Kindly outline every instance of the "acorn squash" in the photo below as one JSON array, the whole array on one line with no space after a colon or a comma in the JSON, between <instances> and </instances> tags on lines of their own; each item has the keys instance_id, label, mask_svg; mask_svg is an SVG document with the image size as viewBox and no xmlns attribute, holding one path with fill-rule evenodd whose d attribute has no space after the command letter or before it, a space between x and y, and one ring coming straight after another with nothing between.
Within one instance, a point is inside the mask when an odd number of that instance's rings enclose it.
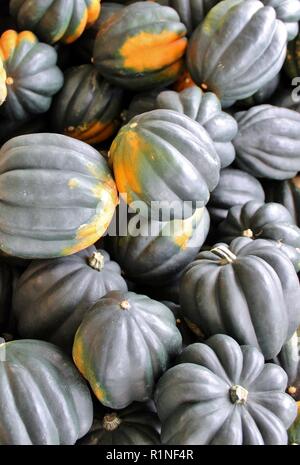
<instances>
[{"instance_id":1,"label":"acorn squash","mask_svg":"<svg viewBox=\"0 0 300 465\"><path fill-rule=\"evenodd\" d=\"M195 261L188 265L181 280L180 299L181 308L184 316L200 327L206 337L219 333L227 334L233 337L241 344L249 344L260 349L267 360L277 356L285 342L290 338L297 328L300 322L300 289L298 277L293 265L287 256L277 247L273 243L263 239L252 240L246 237L238 237L231 242L230 246L223 244L217 244L209 251L200 252Z\"/></svg>"},{"instance_id":2,"label":"acorn squash","mask_svg":"<svg viewBox=\"0 0 300 465\"><path fill-rule=\"evenodd\" d=\"M0 249L7 254L27 258L50 258L73 254L95 243L105 232L112 218L118 199L116 187L105 159L95 150L85 143L63 135L43 133L20 136L12 139L2 146L0 153L0 203L1 213L0 236Z\"/></svg>"},{"instance_id":3,"label":"acorn squash","mask_svg":"<svg viewBox=\"0 0 300 465\"><path fill-rule=\"evenodd\" d=\"M287 374L288 378L288 383L287 392L296 399L300 394L299 390L300 374L300 342L297 330L293 335L283 346L280 352L273 362L279 365L284 369Z\"/></svg>"},{"instance_id":4,"label":"acorn squash","mask_svg":"<svg viewBox=\"0 0 300 465\"><path fill-rule=\"evenodd\" d=\"M57 0L53 1L37 0L10 0L10 13L17 21L19 29L28 29L36 33L39 38L44 41L51 44L61 41L68 44L73 42L83 33L84 29L94 23L98 18L100 11L100 0Z\"/></svg>"},{"instance_id":5,"label":"acorn squash","mask_svg":"<svg viewBox=\"0 0 300 465\"><path fill-rule=\"evenodd\" d=\"M76 333L73 349L73 359L78 369L89 382L94 393L103 405L116 409L124 408L134 401L144 402L151 398L156 381L169 366L173 357L180 353L182 345L182 339L179 331L176 326L173 314L166 306L145 296L129 292L111 291L94 305L85 316Z\"/></svg>"},{"instance_id":6,"label":"acorn squash","mask_svg":"<svg viewBox=\"0 0 300 465\"><path fill-rule=\"evenodd\" d=\"M261 0L264 5L267 6L273 7L276 13L276 17L284 23L286 27L288 35L288 39L289 41L293 39L297 36L299 29L298 23L300 19L300 4L299 0Z\"/></svg>"},{"instance_id":7,"label":"acorn squash","mask_svg":"<svg viewBox=\"0 0 300 465\"><path fill-rule=\"evenodd\" d=\"M32 115L44 113L49 109L51 104L53 95L59 91L63 84L63 74L56 65L57 59L57 54L54 48L46 44L39 42L37 38L32 32L24 31L19 33L13 30L8 30L3 33L0 38L0 57L3 61L4 66L6 73L7 98L1 109L2 114L13 120L23 120L27 119Z\"/></svg>"},{"instance_id":8,"label":"acorn squash","mask_svg":"<svg viewBox=\"0 0 300 465\"><path fill-rule=\"evenodd\" d=\"M235 340L228 336L217 334L207 340L205 344L199 343L192 344L183 351L176 366L171 368L160 378L155 393L155 398L158 414L162 422L162 443L170 445L286 445L288 440L287 430L297 415L296 402L284 392L287 382L287 376L283 369L274 364L264 362L263 356L257 348L247 345L239 346Z\"/></svg>"}]
</instances>

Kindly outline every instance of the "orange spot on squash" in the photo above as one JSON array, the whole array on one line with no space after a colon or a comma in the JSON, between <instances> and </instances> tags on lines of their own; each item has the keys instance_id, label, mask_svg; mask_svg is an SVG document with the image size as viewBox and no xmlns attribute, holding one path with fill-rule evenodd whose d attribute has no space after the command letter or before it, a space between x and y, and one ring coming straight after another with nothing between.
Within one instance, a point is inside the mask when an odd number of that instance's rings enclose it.
<instances>
[{"instance_id":1,"label":"orange spot on squash","mask_svg":"<svg viewBox=\"0 0 300 465\"><path fill-rule=\"evenodd\" d=\"M98 121L94 122L87 123L76 127L69 127L64 130L65 134L75 138L83 141L89 144L94 144L99 143L105 140L113 134L117 128L117 124L114 122L102 123Z\"/></svg>"},{"instance_id":2,"label":"orange spot on squash","mask_svg":"<svg viewBox=\"0 0 300 465\"><path fill-rule=\"evenodd\" d=\"M87 27L88 27L94 23L98 18L101 10L101 5L100 0L90 0L87 6Z\"/></svg>"},{"instance_id":3,"label":"orange spot on squash","mask_svg":"<svg viewBox=\"0 0 300 465\"><path fill-rule=\"evenodd\" d=\"M38 42L37 38L32 32L28 31L23 31L19 33L13 30L7 30L1 35L0 40L0 56L4 62L8 61L13 55L17 46L23 41L26 41L34 44Z\"/></svg>"},{"instance_id":4,"label":"orange spot on squash","mask_svg":"<svg viewBox=\"0 0 300 465\"><path fill-rule=\"evenodd\" d=\"M88 15L88 13L86 9L78 25L72 34L68 33L68 29L62 39L62 42L66 44L70 44L77 40L81 35L86 27L87 23Z\"/></svg>"}]
</instances>

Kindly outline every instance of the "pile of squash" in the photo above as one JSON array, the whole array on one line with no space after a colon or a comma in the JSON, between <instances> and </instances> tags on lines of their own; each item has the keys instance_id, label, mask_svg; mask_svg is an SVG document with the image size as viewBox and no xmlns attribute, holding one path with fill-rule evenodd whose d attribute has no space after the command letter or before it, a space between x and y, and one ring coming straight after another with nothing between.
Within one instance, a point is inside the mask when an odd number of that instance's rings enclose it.
<instances>
[{"instance_id":1,"label":"pile of squash","mask_svg":"<svg viewBox=\"0 0 300 465\"><path fill-rule=\"evenodd\" d=\"M300 0L172 0L108 2L97 0L1 0L0 17L0 444L181 445L279 445L300 443L300 289L299 282L300 262Z\"/></svg>"}]
</instances>

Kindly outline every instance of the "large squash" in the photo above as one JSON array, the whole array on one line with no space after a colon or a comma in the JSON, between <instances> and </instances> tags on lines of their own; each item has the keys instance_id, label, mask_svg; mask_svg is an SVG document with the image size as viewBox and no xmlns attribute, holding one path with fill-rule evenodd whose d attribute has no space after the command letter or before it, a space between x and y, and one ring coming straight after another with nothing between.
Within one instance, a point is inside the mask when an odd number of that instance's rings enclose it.
<instances>
[{"instance_id":1,"label":"large squash","mask_svg":"<svg viewBox=\"0 0 300 465\"><path fill-rule=\"evenodd\" d=\"M259 181L249 174L237 169L225 168L227 169L221 170L220 176L220 180L217 186L211 194L209 202L207 206L212 222L216 224L225 219L230 208L236 205L242 205L251 200L264 202L265 196L264 191Z\"/></svg>"},{"instance_id":2,"label":"large squash","mask_svg":"<svg viewBox=\"0 0 300 465\"><path fill-rule=\"evenodd\" d=\"M119 446L150 445L156 445L160 444L160 422L154 409L150 403L139 403L135 402L126 408L118 411L110 411L107 409L98 409L95 414L93 424L91 429L86 436L81 439L77 444L86 445L110 446L114 445Z\"/></svg>"},{"instance_id":3,"label":"large squash","mask_svg":"<svg viewBox=\"0 0 300 465\"><path fill-rule=\"evenodd\" d=\"M118 124L117 118L119 117L122 107L122 90L115 87L106 82L92 65L82 65L69 69L65 74L63 87L55 99L51 110L52 114L52 123L54 130L84 141L89 144L96 144L108 138L116 131Z\"/></svg>"},{"instance_id":4,"label":"large squash","mask_svg":"<svg viewBox=\"0 0 300 465\"><path fill-rule=\"evenodd\" d=\"M244 237L240 237L233 240L229 246L224 244L217 244L209 251L203 251L197 257L186 269L181 282L180 300L183 315L199 326L206 337L218 333L228 334L236 339L239 343L252 345L260 349L267 360L276 356L280 351L284 343L290 338L297 328L300 322L300 290L298 277L293 265L287 256L277 247L267 240L261 239L254 240Z\"/></svg>"},{"instance_id":5,"label":"large squash","mask_svg":"<svg viewBox=\"0 0 300 465\"><path fill-rule=\"evenodd\" d=\"M5 100L7 95L6 80L6 74L1 56L0 58L0 106Z\"/></svg>"},{"instance_id":6,"label":"large squash","mask_svg":"<svg viewBox=\"0 0 300 465\"><path fill-rule=\"evenodd\" d=\"M229 211L226 219L219 225L219 239L229 244L235 238L241 236L249 237L253 239L267 239L273 242L290 258L294 265L297 272L300 272L300 228L296 226L290 213L284 206L278 203L266 203L250 201L245 204L232 207Z\"/></svg>"},{"instance_id":7,"label":"large squash","mask_svg":"<svg viewBox=\"0 0 300 465\"><path fill-rule=\"evenodd\" d=\"M266 194L266 200L269 202L276 202L280 203L286 207L289 211L292 217L294 222L300 227L300 176L296 176L295 178L289 180L283 181L269 181L264 183L264 187Z\"/></svg>"},{"instance_id":8,"label":"large squash","mask_svg":"<svg viewBox=\"0 0 300 465\"><path fill-rule=\"evenodd\" d=\"M264 363L264 358L260 351L248 345L240 346L231 337L217 334L209 339L206 344L196 343L184 349L179 359L179 364L167 371L159 380L155 393L155 401L162 424L162 443L171 445L287 445L287 429L293 422L297 414L296 403L290 396L284 393L287 382L287 376L283 369L271 363Z\"/></svg>"},{"instance_id":9,"label":"large squash","mask_svg":"<svg viewBox=\"0 0 300 465\"><path fill-rule=\"evenodd\" d=\"M36 33L41 40L52 44L61 41L68 44L75 41L83 32L85 28L94 23L98 18L100 11L100 0L57 0L53 1L37 0L10 0L10 13L17 21L19 29L28 29Z\"/></svg>"},{"instance_id":10,"label":"large squash","mask_svg":"<svg viewBox=\"0 0 300 465\"><path fill-rule=\"evenodd\" d=\"M43 133L21 136L12 139L2 146L0 153L0 205L1 213L0 236L0 249L7 254L27 258L48 258L69 255L81 250L96 242L105 232L112 218L118 199L116 188L105 159L95 150L85 143L63 135Z\"/></svg>"},{"instance_id":11,"label":"large squash","mask_svg":"<svg viewBox=\"0 0 300 465\"><path fill-rule=\"evenodd\" d=\"M110 82L135 91L153 87L168 85L177 79L183 67L183 56L187 45L186 28L180 21L178 14L171 8L162 6L153 2L136 2L121 9L101 24L94 46L93 62L103 76Z\"/></svg>"},{"instance_id":12,"label":"large squash","mask_svg":"<svg viewBox=\"0 0 300 465\"><path fill-rule=\"evenodd\" d=\"M76 334L73 349L73 358L77 367L90 384L95 394L103 405L116 409L124 408L134 401L144 402L151 398L155 384L160 376L169 366L173 357L180 353L182 345L182 339L179 331L176 326L173 314L166 306L145 296L129 292L112 291L97 302L86 315Z\"/></svg>"},{"instance_id":13,"label":"large squash","mask_svg":"<svg viewBox=\"0 0 300 465\"><path fill-rule=\"evenodd\" d=\"M46 342L31 340L19 340L0 344L0 412L1 418L0 445L72 445L89 431L93 417L93 409L91 397L87 387L69 358L55 346Z\"/></svg>"},{"instance_id":14,"label":"large squash","mask_svg":"<svg viewBox=\"0 0 300 465\"><path fill-rule=\"evenodd\" d=\"M274 9L256 0L225 0L220 2L210 10L204 20L195 30L190 40L187 55L187 61L188 69L195 83L205 91L213 91L222 101L223 105L230 106L236 101L250 96L274 77L280 71L286 55L287 33L284 23L277 19Z\"/></svg>"},{"instance_id":15,"label":"large squash","mask_svg":"<svg viewBox=\"0 0 300 465\"><path fill-rule=\"evenodd\" d=\"M97 250L92 246L76 254L65 257L49 260L34 260L22 275L17 284L14 294L13 306L18 332L23 337L28 338L42 339L56 344L71 352L75 333L89 307L111 290L127 290L126 281L122 278L120 268L117 263L111 261L107 252L103 250Z\"/></svg>"},{"instance_id":16,"label":"large squash","mask_svg":"<svg viewBox=\"0 0 300 465\"><path fill-rule=\"evenodd\" d=\"M6 74L7 98L1 109L5 116L13 120L23 120L35 114L45 113L50 107L53 95L59 91L63 84L63 74L56 65L57 59L57 54L54 48L46 44L39 42L37 38L32 32L24 31L19 33L13 30L8 30L3 33L0 38L0 57L3 61Z\"/></svg>"},{"instance_id":17,"label":"large squash","mask_svg":"<svg viewBox=\"0 0 300 465\"><path fill-rule=\"evenodd\" d=\"M237 134L238 129L237 124L233 117L222 110L221 104L216 95L211 92L204 93L198 86L192 86L179 93L170 90L161 92L157 97L157 108L166 109L177 111L188 116L202 125L207 131L214 143L215 148L219 156L221 164L221 168L225 168L233 162L235 157L235 150L231 142Z\"/></svg>"},{"instance_id":18,"label":"large squash","mask_svg":"<svg viewBox=\"0 0 300 465\"><path fill-rule=\"evenodd\" d=\"M114 140L110 150L110 156L113 166L116 183L120 194L126 194L126 200L129 204L135 201L144 202L151 211L152 218L166 220L187 218L192 215L196 208L202 208L208 201L210 193L216 186L219 179L220 161L210 137L205 129L198 123L186 116L176 112L167 110L154 110L135 117L121 129Z\"/></svg>"},{"instance_id":19,"label":"large squash","mask_svg":"<svg viewBox=\"0 0 300 465\"><path fill-rule=\"evenodd\" d=\"M277 180L282 180L294 177L300 169L300 114L295 111L270 105L259 105L253 107L247 111L235 113L235 117L238 123L238 133L233 142L236 150L236 163L242 169L257 177L262 177Z\"/></svg>"},{"instance_id":20,"label":"large squash","mask_svg":"<svg viewBox=\"0 0 300 465\"><path fill-rule=\"evenodd\" d=\"M167 222L149 221L138 214L133 217L129 217L129 221L126 235L119 234L110 238L114 257L121 267L128 279L151 286L163 285L167 282L172 281L185 267L189 263L193 260L204 242L208 233L210 220L206 207L196 210L193 216L185 220L175 220L171 222ZM136 225L139 223L137 230L130 231L130 225Z\"/></svg>"}]
</instances>

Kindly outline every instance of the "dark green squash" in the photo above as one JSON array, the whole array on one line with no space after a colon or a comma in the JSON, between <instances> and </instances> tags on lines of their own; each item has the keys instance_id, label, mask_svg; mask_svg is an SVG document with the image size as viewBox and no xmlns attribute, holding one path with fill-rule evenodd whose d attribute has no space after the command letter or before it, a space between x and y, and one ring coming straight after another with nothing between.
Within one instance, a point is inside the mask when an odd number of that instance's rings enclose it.
<instances>
[{"instance_id":1,"label":"dark green squash","mask_svg":"<svg viewBox=\"0 0 300 465\"><path fill-rule=\"evenodd\" d=\"M24 31L19 33L13 30L8 30L3 33L0 38L0 59L2 58L6 74L7 98L1 108L1 113L10 119L15 120L24 120L30 116L46 112L50 107L53 95L59 91L63 84L63 74L56 65L57 61L57 54L54 48L38 41L36 36L31 31Z\"/></svg>"},{"instance_id":2,"label":"dark green squash","mask_svg":"<svg viewBox=\"0 0 300 465\"><path fill-rule=\"evenodd\" d=\"M251 96L278 74L283 64L286 55L287 31L284 23L277 19L275 11L272 7L266 7L258 0L225 0L220 2L210 10L202 23L195 29L189 42L187 53L187 66L194 82L204 90L214 92L222 102L222 106L230 106L237 100L243 99Z\"/></svg>"},{"instance_id":3,"label":"dark green squash","mask_svg":"<svg viewBox=\"0 0 300 465\"><path fill-rule=\"evenodd\" d=\"M2 146L0 153L0 205L1 213L0 236L0 250L9 255L27 258L50 258L73 254L95 243L106 231L113 215L118 199L116 187L105 159L94 149L85 143L63 135L43 133L20 136L12 139Z\"/></svg>"},{"instance_id":4,"label":"dark green squash","mask_svg":"<svg viewBox=\"0 0 300 465\"><path fill-rule=\"evenodd\" d=\"M88 432L91 426L93 417L93 407L89 390L69 358L59 349L55 346L46 342L31 340L18 340L0 345L0 412L1 418L0 445L71 445Z\"/></svg>"},{"instance_id":5,"label":"dark green squash","mask_svg":"<svg viewBox=\"0 0 300 465\"><path fill-rule=\"evenodd\" d=\"M300 227L300 176L296 176L296 177L290 180L282 181L269 181L264 183L264 187L266 195L266 200L269 202L276 202L280 203L286 207L289 211L292 217L294 222Z\"/></svg>"},{"instance_id":6,"label":"dark green squash","mask_svg":"<svg viewBox=\"0 0 300 465\"><path fill-rule=\"evenodd\" d=\"M284 343L290 338L297 328L300 322L300 289L298 277L293 265L287 256L277 247L273 243L263 239L252 240L245 237L240 237L233 240L229 246L225 244L217 244L209 251L203 251L197 257L186 269L181 282L180 302L183 315L201 328L206 337L219 333L227 334L233 337L241 344L249 344L260 349L267 361L279 354Z\"/></svg>"},{"instance_id":7,"label":"dark green squash","mask_svg":"<svg viewBox=\"0 0 300 465\"><path fill-rule=\"evenodd\" d=\"M235 206L230 209L226 218L219 226L219 240L229 243L235 238L241 236L249 237L253 239L266 239L270 240L286 254L290 258L294 265L297 272L300 272L300 228L296 226L290 213L284 206L278 203L266 203L254 201L250 201L243 205Z\"/></svg>"},{"instance_id":8,"label":"dark green squash","mask_svg":"<svg viewBox=\"0 0 300 465\"><path fill-rule=\"evenodd\" d=\"M129 105L128 110L124 112L124 117L126 124L134 117L143 113L151 111L157 109L156 100L157 97L161 91L161 89L153 89L155 90L145 92L141 92L134 95Z\"/></svg>"},{"instance_id":9,"label":"dark green squash","mask_svg":"<svg viewBox=\"0 0 300 465\"><path fill-rule=\"evenodd\" d=\"M10 0L10 13L17 21L19 29L28 29L36 33L41 40L52 44L61 41L68 44L75 41L83 32L85 28L94 23L98 18L100 11L100 0L57 0L53 1L37 0Z\"/></svg>"},{"instance_id":10,"label":"dark green squash","mask_svg":"<svg viewBox=\"0 0 300 465\"><path fill-rule=\"evenodd\" d=\"M286 59L284 64L284 68L288 76L292 79L297 78L300 74L300 34L298 34L296 38L288 44Z\"/></svg>"},{"instance_id":11,"label":"dark green squash","mask_svg":"<svg viewBox=\"0 0 300 465\"><path fill-rule=\"evenodd\" d=\"M197 335L192 329L196 329L188 322L187 322L183 316L180 305L170 301L160 301L165 305L171 310L175 318L176 325L180 332L182 337L183 348L197 341L202 340L202 336L200 332L201 331L197 331Z\"/></svg>"},{"instance_id":12,"label":"dark green squash","mask_svg":"<svg viewBox=\"0 0 300 465\"><path fill-rule=\"evenodd\" d=\"M270 105L259 105L253 107L247 111L235 113L235 117L238 123L238 133L233 141L236 151L236 164L242 169L257 177L262 177L277 180L282 180L294 177L300 169L300 114L295 111Z\"/></svg>"},{"instance_id":13,"label":"dark green squash","mask_svg":"<svg viewBox=\"0 0 300 465\"><path fill-rule=\"evenodd\" d=\"M85 316L76 334L73 349L73 358L78 369L89 382L94 393L103 405L116 409L124 408L134 401L144 402L151 398L156 381L169 366L173 357L180 353L182 345L182 338L176 326L173 314L166 306L145 296L129 292L112 291L97 302Z\"/></svg>"},{"instance_id":14,"label":"dark green squash","mask_svg":"<svg viewBox=\"0 0 300 465\"><path fill-rule=\"evenodd\" d=\"M273 96L279 85L280 79L280 72L276 76L258 90L256 93L249 97L240 101L236 102L238 107L243 109L247 109L253 106L262 104L269 103L270 98Z\"/></svg>"},{"instance_id":15,"label":"dark green squash","mask_svg":"<svg viewBox=\"0 0 300 465\"><path fill-rule=\"evenodd\" d=\"M94 421L91 429L85 437L78 441L78 444L83 445L112 446L111 445L121 446L148 445L156 445L160 444L160 422L154 409L151 405L135 402L126 408L118 411L110 411L107 409L97 410L94 416Z\"/></svg>"},{"instance_id":16,"label":"dark green squash","mask_svg":"<svg viewBox=\"0 0 300 465\"><path fill-rule=\"evenodd\" d=\"M196 343L189 346L183 351L176 366L168 370L159 380L155 393L155 398L158 414L162 422L162 431L161 436L163 444L174 445L284 445L288 442L287 430L297 415L296 403L291 397L284 393L287 382L287 376L283 369L274 364L266 363L260 351L249 345L239 346L235 340L228 336L217 334L207 340L206 344Z\"/></svg>"},{"instance_id":17,"label":"dark green squash","mask_svg":"<svg viewBox=\"0 0 300 465\"><path fill-rule=\"evenodd\" d=\"M200 124L181 114L170 110L154 110L135 117L119 131L110 148L110 157L113 167L117 187L121 195L126 193L126 202L129 204L135 201L142 201L151 211L152 219L165 220L188 218L193 214L196 208L202 208L208 201L210 193L216 186L219 180L220 161L210 137L205 129Z\"/></svg>"},{"instance_id":18,"label":"dark green squash","mask_svg":"<svg viewBox=\"0 0 300 465\"><path fill-rule=\"evenodd\" d=\"M299 387L300 377L300 351L299 334L299 330L297 331L293 335L283 346L280 352L273 362L279 365L284 369L287 374L288 378L288 382L287 391L290 395L297 399L300 395Z\"/></svg>"},{"instance_id":19,"label":"dark green squash","mask_svg":"<svg viewBox=\"0 0 300 465\"><path fill-rule=\"evenodd\" d=\"M120 115L122 107L122 90L115 87L106 82L92 65L83 65L69 69L64 76L64 86L54 100L51 111L52 115L52 125L55 131L84 141L89 144L96 144L101 142L110 137L116 130L119 124L118 119Z\"/></svg>"},{"instance_id":20,"label":"dark green squash","mask_svg":"<svg viewBox=\"0 0 300 465\"><path fill-rule=\"evenodd\" d=\"M300 4L298 0L261 0L265 6L273 7L276 13L276 17L284 23L287 30L288 36L289 41L293 39L297 36L299 29L298 23L300 19Z\"/></svg>"},{"instance_id":21,"label":"dark green squash","mask_svg":"<svg viewBox=\"0 0 300 465\"><path fill-rule=\"evenodd\" d=\"M234 161L235 155L235 150L232 144L232 140L236 137L238 129L237 124L233 117L222 110L221 104L216 95L211 92L204 93L198 86L192 86L178 93L174 91L163 91L157 97L157 108L166 109L177 111L188 116L203 126L207 131L214 143L215 148L219 156L222 169L228 166Z\"/></svg>"},{"instance_id":22,"label":"dark green squash","mask_svg":"<svg viewBox=\"0 0 300 465\"><path fill-rule=\"evenodd\" d=\"M265 198L265 195L262 187L259 181L249 174L243 171L236 169L227 168L221 171L220 176L220 180L217 186L211 194L209 202L207 206L212 222L216 224L225 219L230 208L236 205L242 205L251 200L259 201L263 202Z\"/></svg>"},{"instance_id":23,"label":"dark green squash","mask_svg":"<svg viewBox=\"0 0 300 465\"><path fill-rule=\"evenodd\" d=\"M126 235L111 236L110 241L114 258L120 265L126 277L134 282L143 283L149 286L161 286L173 280L185 267L189 263L193 260L204 242L208 233L210 220L206 207L196 210L193 216L185 220L175 220L171 222L161 222L148 220L139 215L131 216L130 215ZM130 229L136 225L131 234Z\"/></svg>"},{"instance_id":24,"label":"dark green squash","mask_svg":"<svg viewBox=\"0 0 300 465\"><path fill-rule=\"evenodd\" d=\"M175 81L183 69L183 62L182 58L185 52L187 43L185 26L180 21L178 14L171 8L162 6L156 3L150 2L136 2L125 7L117 12L101 24L94 46L93 62L102 75L110 82L135 91L167 85Z\"/></svg>"},{"instance_id":25,"label":"dark green squash","mask_svg":"<svg viewBox=\"0 0 300 465\"><path fill-rule=\"evenodd\" d=\"M99 299L112 290L126 291L127 287L118 264L110 260L108 253L103 250L98 250L93 246L75 254L65 257L49 260L34 260L22 275L17 284L14 296L13 306L19 334L23 337L28 338L42 339L54 343L71 353L75 334L87 310Z\"/></svg>"}]
</instances>

